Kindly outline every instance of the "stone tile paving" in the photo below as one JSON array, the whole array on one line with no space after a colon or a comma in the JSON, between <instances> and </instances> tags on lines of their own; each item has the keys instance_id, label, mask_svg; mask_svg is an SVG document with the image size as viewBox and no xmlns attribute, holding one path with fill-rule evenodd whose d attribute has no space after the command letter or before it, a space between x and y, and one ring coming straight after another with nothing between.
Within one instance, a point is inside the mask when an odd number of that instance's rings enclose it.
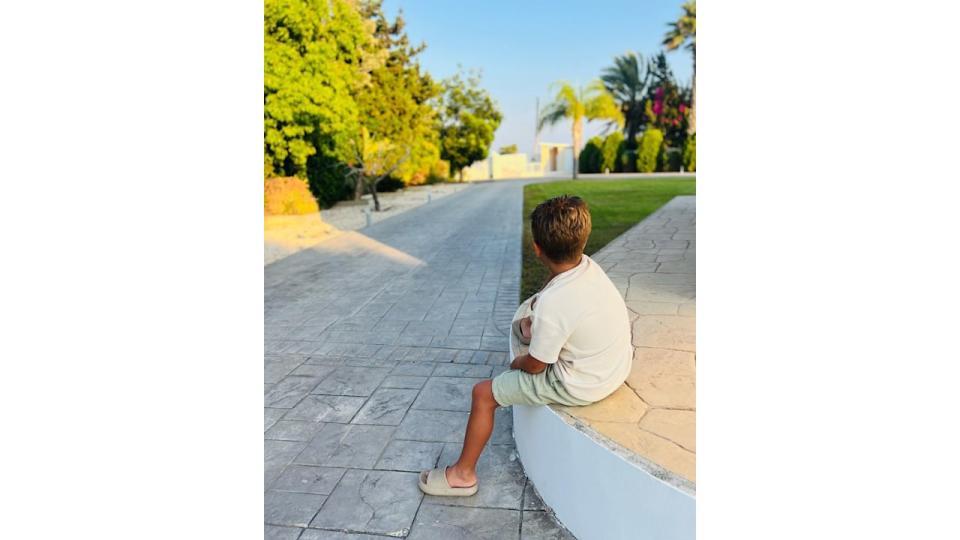
<instances>
[{"instance_id":1,"label":"stone tile paving","mask_svg":"<svg viewBox=\"0 0 960 540\"><path fill-rule=\"evenodd\" d=\"M609 243L593 257L605 270L624 296L631 315L635 353L631 373L626 382L614 395L594 405L578 408L561 408L619 444L641 455L660 466L695 483L696 446L695 441L695 195L675 198L640 223Z\"/></svg>"},{"instance_id":2,"label":"stone tile paving","mask_svg":"<svg viewBox=\"0 0 960 540\"><path fill-rule=\"evenodd\" d=\"M510 410L498 410L496 430L479 463L481 486L477 496L455 499L424 497L417 487L417 471L455 461L467 421L471 386L504 370L508 364L506 332L517 304L519 290L522 181L479 185L419 207L355 233L345 233L265 267L265 409L265 538L348 539L399 537L426 539L487 538L573 538L551 518L524 475L514 449Z\"/></svg>"}]
</instances>

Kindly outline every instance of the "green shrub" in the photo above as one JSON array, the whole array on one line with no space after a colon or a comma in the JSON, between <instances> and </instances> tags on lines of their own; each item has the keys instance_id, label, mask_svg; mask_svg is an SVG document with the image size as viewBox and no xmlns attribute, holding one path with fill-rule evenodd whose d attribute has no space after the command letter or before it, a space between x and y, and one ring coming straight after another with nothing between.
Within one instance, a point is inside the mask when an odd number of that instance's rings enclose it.
<instances>
[{"instance_id":1,"label":"green shrub","mask_svg":"<svg viewBox=\"0 0 960 540\"><path fill-rule=\"evenodd\" d=\"M608 170L611 172L618 172L619 163L618 158L621 152L624 138L621 132L617 131L609 135L604 139L601 151L602 155L599 172L604 172Z\"/></svg>"},{"instance_id":2,"label":"green shrub","mask_svg":"<svg viewBox=\"0 0 960 540\"><path fill-rule=\"evenodd\" d=\"M695 172L696 170L696 153L695 149L696 139L696 134L694 133L688 137L683 150L683 154L682 158L683 166L686 171Z\"/></svg>"},{"instance_id":3,"label":"green shrub","mask_svg":"<svg viewBox=\"0 0 960 540\"><path fill-rule=\"evenodd\" d=\"M636 164L637 172L654 172L657 167L657 160L663 141L663 132L655 128L648 128L640 138Z\"/></svg>"},{"instance_id":4,"label":"green shrub","mask_svg":"<svg viewBox=\"0 0 960 540\"><path fill-rule=\"evenodd\" d=\"M426 183L427 176L430 170L426 169L423 169L415 172L411 174L409 179L403 183L407 186L411 186L422 185ZM405 181L402 177L400 181Z\"/></svg>"},{"instance_id":5,"label":"green shrub","mask_svg":"<svg viewBox=\"0 0 960 540\"><path fill-rule=\"evenodd\" d=\"M427 184L438 184L442 182L450 182L450 162L439 158L436 163L434 163L427 175Z\"/></svg>"},{"instance_id":6,"label":"green shrub","mask_svg":"<svg viewBox=\"0 0 960 540\"><path fill-rule=\"evenodd\" d=\"M579 155L578 164L578 173L596 173L601 172L602 153L601 148L604 141L599 137L593 137L587 143Z\"/></svg>"},{"instance_id":7,"label":"green shrub","mask_svg":"<svg viewBox=\"0 0 960 540\"><path fill-rule=\"evenodd\" d=\"M440 159L434 164L427 176L426 183L431 184L440 183L449 181L450 175L450 165L448 161Z\"/></svg>"},{"instance_id":8,"label":"green shrub","mask_svg":"<svg viewBox=\"0 0 960 540\"><path fill-rule=\"evenodd\" d=\"M280 177L264 180L264 214L269 215L299 215L315 213L319 212L319 207L316 200L308 188L306 181L295 177Z\"/></svg>"},{"instance_id":9,"label":"green shrub","mask_svg":"<svg viewBox=\"0 0 960 540\"><path fill-rule=\"evenodd\" d=\"M350 198L353 194L353 189L345 183L347 170L346 166L329 157L318 154L308 157L307 162L307 174L310 190L323 208L328 208L337 202Z\"/></svg>"},{"instance_id":10,"label":"green shrub","mask_svg":"<svg viewBox=\"0 0 960 540\"><path fill-rule=\"evenodd\" d=\"M379 182L376 187L376 191L379 193L394 192L405 187L405 183L402 180L389 176Z\"/></svg>"}]
</instances>

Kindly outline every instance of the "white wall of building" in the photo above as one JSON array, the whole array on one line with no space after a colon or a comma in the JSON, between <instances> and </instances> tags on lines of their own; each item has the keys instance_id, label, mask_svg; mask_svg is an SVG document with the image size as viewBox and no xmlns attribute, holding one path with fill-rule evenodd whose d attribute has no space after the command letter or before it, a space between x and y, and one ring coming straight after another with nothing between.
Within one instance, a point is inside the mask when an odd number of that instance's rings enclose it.
<instances>
[{"instance_id":1,"label":"white wall of building","mask_svg":"<svg viewBox=\"0 0 960 540\"><path fill-rule=\"evenodd\" d=\"M539 143L539 156L533 160L524 153L504 154L491 153L487 159L477 161L464 169L462 178L466 181L473 181L533 177L571 177L573 170L573 150L571 145L560 143Z\"/></svg>"},{"instance_id":2,"label":"white wall of building","mask_svg":"<svg viewBox=\"0 0 960 540\"><path fill-rule=\"evenodd\" d=\"M551 143L544 142L539 144L541 176L572 176L573 168L573 150L571 144Z\"/></svg>"}]
</instances>

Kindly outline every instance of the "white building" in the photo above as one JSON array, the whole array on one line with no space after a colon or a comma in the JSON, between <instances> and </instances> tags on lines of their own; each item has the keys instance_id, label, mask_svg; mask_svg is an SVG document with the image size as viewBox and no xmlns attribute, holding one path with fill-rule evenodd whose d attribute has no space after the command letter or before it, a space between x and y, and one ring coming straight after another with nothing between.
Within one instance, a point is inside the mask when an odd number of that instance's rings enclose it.
<instances>
[{"instance_id":1,"label":"white building","mask_svg":"<svg viewBox=\"0 0 960 540\"><path fill-rule=\"evenodd\" d=\"M572 176L573 172L573 165L574 157L573 148L571 144L543 142L539 144L540 159L539 159L541 176Z\"/></svg>"},{"instance_id":2,"label":"white building","mask_svg":"<svg viewBox=\"0 0 960 540\"><path fill-rule=\"evenodd\" d=\"M572 177L573 171L573 149L571 144L543 142L539 144L539 155L530 160L525 153L504 154L491 153L487 159L475 162L463 170L463 180L471 181L534 177Z\"/></svg>"}]
</instances>

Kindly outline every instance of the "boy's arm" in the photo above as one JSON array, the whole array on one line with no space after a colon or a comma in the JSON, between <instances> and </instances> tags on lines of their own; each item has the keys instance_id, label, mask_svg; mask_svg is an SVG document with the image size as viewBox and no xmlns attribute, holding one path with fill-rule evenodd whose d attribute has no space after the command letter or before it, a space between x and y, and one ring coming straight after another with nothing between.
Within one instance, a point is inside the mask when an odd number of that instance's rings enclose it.
<instances>
[{"instance_id":1,"label":"boy's arm","mask_svg":"<svg viewBox=\"0 0 960 540\"><path fill-rule=\"evenodd\" d=\"M517 357L512 362L510 366L511 369L518 369L528 373L535 374L542 372L546 369L549 364L539 361L528 353Z\"/></svg>"}]
</instances>

